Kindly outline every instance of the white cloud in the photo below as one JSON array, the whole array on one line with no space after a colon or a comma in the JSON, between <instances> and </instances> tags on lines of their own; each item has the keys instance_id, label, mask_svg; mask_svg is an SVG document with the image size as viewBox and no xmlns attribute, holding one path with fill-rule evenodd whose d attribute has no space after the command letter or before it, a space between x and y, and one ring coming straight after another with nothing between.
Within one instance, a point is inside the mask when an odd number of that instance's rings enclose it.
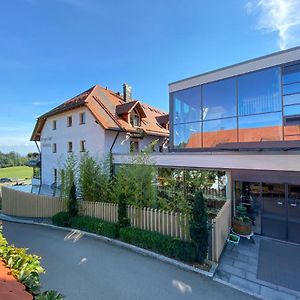
<instances>
[{"instance_id":1,"label":"white cloud","mask_svg":"<svg viewBox=\"0 0 300 300\"><path fill-rule=\"evenodd\" d=\"M247 2L245 8L248 14L257 15L258 17L257 29L267 32L276 32L278 35L278 44L280 49L283 50L287 48L299 45L300 35L300 0L252 0Z\"/></svg>"}]
</instances>

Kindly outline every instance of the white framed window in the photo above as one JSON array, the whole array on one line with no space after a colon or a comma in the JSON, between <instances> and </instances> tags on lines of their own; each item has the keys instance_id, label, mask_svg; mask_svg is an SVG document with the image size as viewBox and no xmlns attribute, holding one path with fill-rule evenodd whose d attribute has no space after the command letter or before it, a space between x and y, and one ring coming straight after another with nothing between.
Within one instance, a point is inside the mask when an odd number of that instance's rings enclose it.
<instances>
[{"instance_id":1,"label":"white framed window","mask_svg":"<svg viewBox=\"0 0 300 300\"><path fill-rule=\"evenodd\" d=\"M136 114L132 115L130 117L130 122L133 127L137 127L141 126L140 116Z\"/></svg>"},{"instance_id":2,"label":"white framed window","mask_svg":"<svg viewBox=\"0 0 300 300\"><path fill-rule=\"evenodd\" d=\"M72 120L72 116L68 116L67 119L67 127L72 127L72 122L73 124Z\"/></svg>"},{"instance_id":3,"label":"white framed window","mask_svg":"<svg viewBox=\"0 0 300 300\"><path fill-rule=\"evenodd\" d=\"M53 120L52 123L52 130L56 130L57 128L57 124L56 120Z\"/></svg>"},{"instance_id":4,"label":"white framed window","mask_svg":"<svg viewBox=\"0 0 300 300\"><path fill-rule=\"evenodd\" d=\"M85 144L85 140L81 140L80 143L80 152L85 152L86 150Z\"/></svg>"},{"instance_id":5,"label":"white framed window","mask_svg":"<svg viewBox=\"0 0 300 300\"><path fill-rule=\"evenodd\" d=\"M68 152L72 152L73 150L73 146L72 142L68 142Z\"/></svg>"},{"instance_id":6,"label":"white framed window","mask_svg":"<svg viewBox=\"0 0 300 300\"><path fill-rule=\"evenodd\" d=\"M79 117L80 121L79 119L79 124L81 125L86 123L86 116L85 112L81 112L83 113L80 113Z\"/></svg>"},{"instance_id":7,"label":"white framed window","mask_svg":"<svg viewBox=\"0 0 300 300\"><path fill-rule=\"evenodd\" d=\"M52 145L52 151L53 153L57 153L57 145L58 144L54 143Z\"/></svg>"}]
</instances>

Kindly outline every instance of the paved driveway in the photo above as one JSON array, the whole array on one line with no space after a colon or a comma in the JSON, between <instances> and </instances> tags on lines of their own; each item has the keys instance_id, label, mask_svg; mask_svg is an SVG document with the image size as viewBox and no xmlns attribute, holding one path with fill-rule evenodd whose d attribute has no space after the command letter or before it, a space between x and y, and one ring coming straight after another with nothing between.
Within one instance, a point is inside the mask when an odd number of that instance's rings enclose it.
<instances>
[{"instance_id":1,"label":"paved driveway","mask_svg":"<svg viewBox=\"0 0 300 300\"><path fill-rule=\"evenodd\" d=\"M42 277L42 283L43 289L56 289L65 295L67 299L87 299L111 299L115 300L122 299L173 299L234 299L241 300L254 298L216 282L206 277L179 269L171 265L132 252L89 237L75 235L71 236L67 232L34 225L26 225L7 222L3 222L3 231L8 241L19 247L27 247L31 252L42 256L42 265L48 271Z\"/></svg>"}]
</instances>

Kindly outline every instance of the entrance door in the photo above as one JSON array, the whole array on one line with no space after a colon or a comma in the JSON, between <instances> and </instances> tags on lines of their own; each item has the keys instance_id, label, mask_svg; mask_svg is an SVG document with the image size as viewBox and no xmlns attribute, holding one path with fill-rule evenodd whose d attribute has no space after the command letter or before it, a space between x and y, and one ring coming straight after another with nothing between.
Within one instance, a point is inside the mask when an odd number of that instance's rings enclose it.
<instances>
[{"instance_id":1,"label":"entrance door","mask_svg":"<svg viewBox=\"0 0 300 300\"><path fill-rule=\"evenodd\" d=\"M285 184L280 184L262 183L262 197L263 201L262 220L262 234L268 236L272 237L277 239L286 240L287 236L286 211L285 188Z\"/></svg>"},{"instance_id":2,"label":"entrance door","mask_svg":"<svg viewBox=\"0 0 300 300\"><path fill-rule=\"evenodd\" d=\"M288 239L291 243L292 242L300 243L300 186L293 185L289 185L288 187L288 191L287 196L288 197L287 201L288 223Z\"/></svg>"}]
</instances>

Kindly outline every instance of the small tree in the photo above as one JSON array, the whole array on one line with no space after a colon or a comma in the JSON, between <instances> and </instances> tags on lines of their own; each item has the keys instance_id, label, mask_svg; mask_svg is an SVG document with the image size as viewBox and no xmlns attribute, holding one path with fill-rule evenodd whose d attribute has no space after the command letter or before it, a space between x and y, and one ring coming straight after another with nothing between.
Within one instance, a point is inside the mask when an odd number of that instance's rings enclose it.
<instances>
[{"instance_id":1,"label":"small tree","mask_svg":"<svg viewBox=\"0 0 300 300\"><path fill-rule=\"evenodd\" d=\"M69 154L65 163L62 170L60 171L61 183L61 197L67 199L69 198L70 192L72 185L76 180L77 176L77 161L75 156L72 152L71 154Z\"/></svg>"},{"instance_id":2,"label":"small tree","mask_svg":"<svg viewBox=\"0 0 300 300\"><path fill-rule=\"evenodd\" d=\"M74 217L78 215L78 204L76 194L76 187L74 181L71 186L69 197L68 204L68 210L70 217Z\"/></svg>"},{"instance_id":3,"label":"small tree","mask_svg":"<svg viewBox=\"0 0 300 300\"><path fill-rule=\"evenodd\" d=\"M118 209L118 224L119 228L126 227L128 227L130 223L128 218L127 211L127 204L126 195L123 193L122 192L119 196Z\"/></svg>"},{"instance_id":4,"label":"small tree","mask_svg":"<svg viewBox=\"0 0 300 300\"><path fill-rule=\"evenodd\" d=\"M190 236L195 245L196 249L196 259L199 263L203 263L204 259L207 257L208 247L208 223L207 225L208 219L206 209L205 201L202 192L198 192L195 194L195 198L190 224Z\"/></svg>"}]
</instances>

